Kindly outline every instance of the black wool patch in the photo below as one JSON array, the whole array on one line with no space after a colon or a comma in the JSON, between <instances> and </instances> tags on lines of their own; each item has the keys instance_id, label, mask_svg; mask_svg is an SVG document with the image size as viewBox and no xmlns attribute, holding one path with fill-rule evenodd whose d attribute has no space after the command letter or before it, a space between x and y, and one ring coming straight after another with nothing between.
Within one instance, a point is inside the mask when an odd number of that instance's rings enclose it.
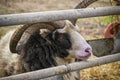
<instances>
[{"instance_id":1,"label":"black wool patch","mask_svg":"<svg viewBox=\"0 0 120 80\"><path fill-rule=\"evenodd\" d=\"M36 33L30 37L27 43L25 48L27 48L25 50L26 56L24 57L24 61L30 66L31 71L35 70L42 69L50 67L54 65L56 65L56 63L53 57L53 52L51 55L50 50L51 44L48 44L46 40L43 38L37 33Z\"/></svg>"},{"instance_id":2,"label":"black wool patch","mask_svg":"<svg viewBox=\"0 0 120 80\"><path fill-rule=\"evenodd\" d=\"M55 38L54 40L52 36L54 35L53 33L48 34L44 39L39 33L35 33L32 35L31 36L28 41L25 45L25 50L24 48L25 56L23 58L24 62L28 65L31 71L42 69L54 66L58 65L57 64L55 60L55 56L56 57L64 58L68 56L70 54L65 50L71 48L71 44L72 45L69 39L69 35L67 34L61 34L55 33L55 34Z\"/></svg>"},{"instance_id":3,"label":"black wool patch","mask_svg":"<svg viewBox=\"0 0 120 80\"><path fill-rule=\"evenodd\" d=\"M55 43L59 46L64 49L70 49L72 45L71 40L70 42L70 37L68 33L63 33L55 32L54 37Z\"/></svg>"}]
</instances>

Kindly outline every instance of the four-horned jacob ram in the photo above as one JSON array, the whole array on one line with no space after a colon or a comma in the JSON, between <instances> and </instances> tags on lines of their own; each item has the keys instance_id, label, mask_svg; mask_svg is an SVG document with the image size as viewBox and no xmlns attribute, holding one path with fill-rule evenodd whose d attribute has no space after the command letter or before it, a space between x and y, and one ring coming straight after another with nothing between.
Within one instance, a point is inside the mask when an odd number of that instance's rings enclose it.
<instances>
[{"instance_id":1,"label":"four-horned jacob ram","mask_svg":"<svg viewBox=\"0 0 120 80\"><path fill-rule=\"evenodd\" d=\"M13 75L26 72L38 70L51 67L54 66L66 64L70 63L75 61L75 57L77 59L85 60L88 59L92 52L92 48L91 47L84 39L79 33L77 30L77 26L74 26L70 21L66 20L65 21L47 22L31 24L25 25L21 27L15 31L11 31L8 33L1 39L0 44L0 75L1 77ZM63 75L62 78L66 80L74 80L79 79L77 72L71 72L71 73ZM9 49L10 46L10 51Z\"/></svg>"}]
</instances>

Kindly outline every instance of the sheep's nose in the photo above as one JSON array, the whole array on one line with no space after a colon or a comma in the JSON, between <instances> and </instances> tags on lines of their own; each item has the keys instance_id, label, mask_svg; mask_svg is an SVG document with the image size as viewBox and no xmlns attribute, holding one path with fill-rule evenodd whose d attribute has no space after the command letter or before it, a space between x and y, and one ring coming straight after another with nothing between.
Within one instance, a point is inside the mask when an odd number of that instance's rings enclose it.
<instances>
[{"instance_id":1,"label":"sheep's nose","mask_svg":"<svg viewBox=\"0 0 120 80\"><path fill-rule=\"evenodd\" d=\"M89 47L85 49L85 52L92 54L92 48L89 48Z\"/></svg>"}]
</instances>

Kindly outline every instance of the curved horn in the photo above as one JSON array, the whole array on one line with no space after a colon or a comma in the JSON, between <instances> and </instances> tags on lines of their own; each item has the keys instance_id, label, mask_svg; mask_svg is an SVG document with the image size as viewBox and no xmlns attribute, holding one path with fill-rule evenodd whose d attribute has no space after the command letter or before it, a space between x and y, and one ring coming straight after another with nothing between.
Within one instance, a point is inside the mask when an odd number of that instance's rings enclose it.
<instances>
[{"instance_id":1,"label":"curved horn","mask_svg":"<svg viewBox=\"0 0 120 80\"><path fill-rule=\"evenodd\" d=\"M12 53L16 53L16 46L17 46L19 41L21 42L19 43L25 44L31 35L35 32L40 30L41 29L45 29L54 30L58 28L63 28L65 25L65 21L57 21L53 22L42 22L44 23L40 22L42 23L37 23L25 25L17 29L12 36L10 42L10 47L9 45L10 49L10 50Z\"/></svg>"},{"instance_id":2,"label":"curved horn","mask_svg":"<svg viewBox=\"0 0 120 80\"><path fill-rule=\"evenodd\" d=\"M99 1L97 0L82 0L75 8L75 9L84 8L88 7L89 5L96 1ZM72 19L70 20L73 25L77 24L76 23L77 19Z\"/></svg>"}]
</instances>

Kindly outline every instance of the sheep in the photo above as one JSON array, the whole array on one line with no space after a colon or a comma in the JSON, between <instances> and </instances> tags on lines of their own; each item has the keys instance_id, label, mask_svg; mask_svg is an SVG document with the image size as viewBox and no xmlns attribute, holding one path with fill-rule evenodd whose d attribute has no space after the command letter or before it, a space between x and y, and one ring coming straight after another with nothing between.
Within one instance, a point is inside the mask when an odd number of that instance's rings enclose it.
<instances>
[{"instance_id":1,"label":"sheep","mask_svg":"<svg viewBox=\"0 0 120 80\"><path fill-rule=\"evenodd\" d=\"M38 70L55 66L61 65L68 64L75 61L75 58L83 60L85 60L89 58L92 52L92 48L91 47L77 31L77 26L74 26L70 21L66 20L62 26L62 27L58 23L59 23L59 21L56 23L38 23L27 25L28 27L22 34L16 44L16 37L18 38L19 37L15 35L17 35L21 33L21 29L25 27L26 25L19 29L14 32L15 31L11 31L2 38L0 42L0 46L2 47L0 51L0 66L0 75L1 77L13 75L26 72ZM74 80L79 79L78 76L77 72L72 72L69 74L63 75L63 79L68 80L69 77L69 80ZM43 36L41 36L45 33L42 33L40 36L40 29L44 26L48 26L50 31L46 34ZM55 29L56 25L58 27L59 25L60 29ZM9 43L11 48L9 49ZM11 45L14 44L15 46ZM14 46L14 51L13 49ZM12 35L12 39L11 37Z\"/></svg>"},{"instance_id":2,"label":"sheep","mask_svg":"<svg viewBox=\"0 0 120 80\"><path fill-rule=\"evenodd\" d=\"M92 53L92 49L91 47L79 33L77 30L78 29L76 24L77 19L72 20L59 21L51 22L45 22L30 24L25 25L21 27L16 30L11 31L4 36L0 41L0 77L3 77L18 74L22 73L27 72L38 70L55 66L67 64L74 62L75 62L75 59L87 60L91 55ZM70 73L56 76L44 79L40 79L43 80L79 80L79 76L78 72L70 72ZM78 8L84 8L91 4L93 2L98 1L96 0L83 0L75 7ZM44 28L47 32L45 32L43 30Z\"/></svg>"}]
</instances>

